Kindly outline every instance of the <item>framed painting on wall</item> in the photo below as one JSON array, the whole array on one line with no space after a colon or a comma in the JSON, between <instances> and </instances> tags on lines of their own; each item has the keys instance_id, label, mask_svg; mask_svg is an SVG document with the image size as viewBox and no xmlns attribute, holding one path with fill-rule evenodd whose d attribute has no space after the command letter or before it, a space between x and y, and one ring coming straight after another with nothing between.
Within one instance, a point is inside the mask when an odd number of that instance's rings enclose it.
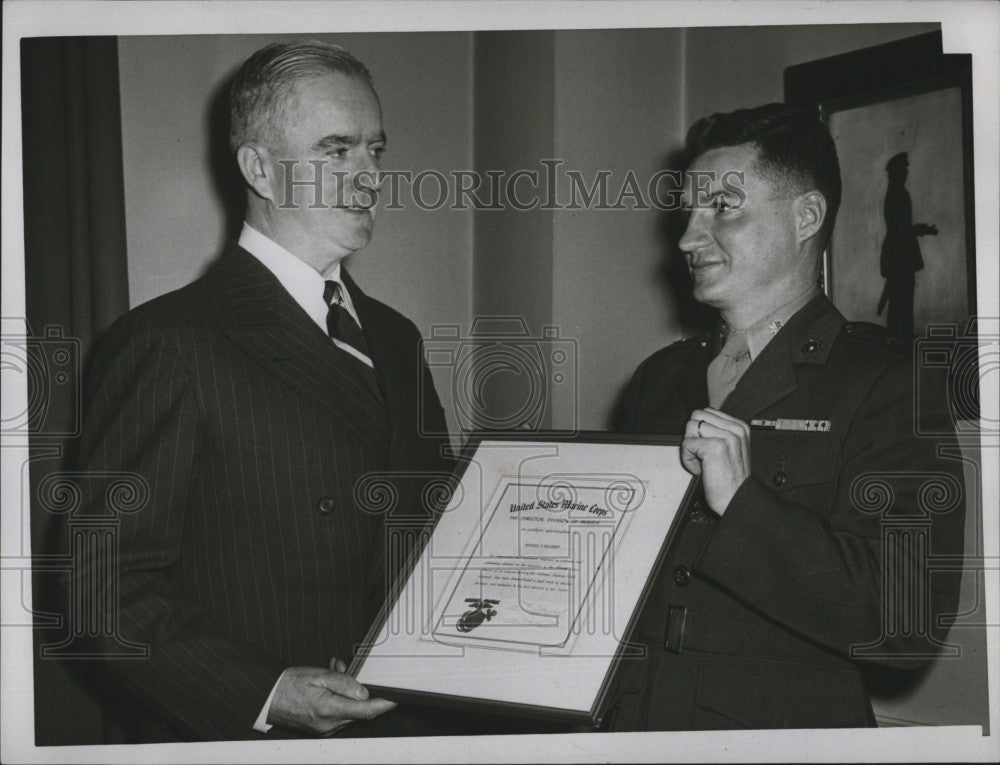
<instances>
[{"instance_id":1,"label":"framed painting on wall","mask_svg":"<svg viewBox=\"0 0 1000 765\"><path fill-rule=\"evenodd\" d=\"M824 257L823 288L838 308L850 319L882 324L904 340L924 336L928 325L954 325L961 333L976 312L971 121L971 56L942 54L940 33L933 33L786 69L786 102L816 109L829 129L837 148L843 184L842 200L831 241Z\"/></svg>"},{"instance_id":2,"label":"framed painting on wall","mask_svg":"<svg viewBox=\"0 0 1000 765\"><path fill-rule=\"evenodd\" d=\"M828 127L837 147L843 184L842 201L829 247L824 255L823 289L846 318L885 325L906 341L916 339L912 360L917 392L913 426L925 435L920 380L946 375L952 417L959 437L969 433L967 461L977 463L980 421L979 380L989 369L979 365L980 334L977 323L971 80L972 58L970 54L943 54L940 31L787 68L785 72L785 100L789 104L815 110ZM941 724L943 710L988 722L989 714L985 632L981 622L986 589L982 571L967 563L962 586L962 610L946 640L964 643L959 660L937 660L914 674L864 667L865 684L879 727ZM982 549L983 529L982 507L974 504L980 488L971 482L967 488L966 555Z\"/></svg>"}]
</instances>

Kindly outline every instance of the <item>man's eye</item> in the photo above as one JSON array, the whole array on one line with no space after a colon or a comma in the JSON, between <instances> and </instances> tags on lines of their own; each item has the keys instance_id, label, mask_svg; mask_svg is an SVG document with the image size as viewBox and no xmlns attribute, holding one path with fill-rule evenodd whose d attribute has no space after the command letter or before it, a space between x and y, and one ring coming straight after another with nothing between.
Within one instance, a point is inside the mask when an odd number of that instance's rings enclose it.
<instances>
[{"instance_id":1,"label":"man's eye","mask_svg":"<svg viewBox=\"0 0 1000 765\"><path fill-rule=\"evenodd\" d=\"M332 148L326 151L327 156L337 159L341 159L345 156L347 151L346 147L340 147L338 148Z\"/></svg>"},{"instance_id":2,"label":"man's eye","mask_svg":"<svg viewBox=\"0 0 1000 765\"><path fill-rule=\"evenodd\" d=\"M713 205L717 212L723 212L736 209L736 205L732 203L728 200L722 197L717 197L714 201Z\"/></svg>"},{"instance_id":3,"label":"man's eye","mask_svg":"<svg viewBox=\"0 0 1000 765\"><path fill-rule=\"evenodd\" d=\"M386 149L384 146L375 146L370 148L370 151L373 157L380 158L384 153Z\"/></svg>"}]
</instances>

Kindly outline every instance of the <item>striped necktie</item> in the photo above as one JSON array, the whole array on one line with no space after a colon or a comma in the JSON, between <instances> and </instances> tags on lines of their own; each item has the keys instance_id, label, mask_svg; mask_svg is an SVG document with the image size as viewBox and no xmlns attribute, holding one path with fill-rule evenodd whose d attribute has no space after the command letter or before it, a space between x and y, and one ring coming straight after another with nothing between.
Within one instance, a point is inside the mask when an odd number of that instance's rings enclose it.
<instances>
[{"instance_id":1,"label":"striped necktie","mask_svg":"<svg viewBox=\"0 0 1000 765\"><path fill-rule=\"evenodd\" d=\"M338 281L326 280L324 290L324 300L329 306L327 321L328 334L331 338L355 351L358 355L354 356L358 364L351 365L381 400L382 396L375 374L368 343L360 326L343 304L343 287Z\"/></svg>"},{"instance_id":2,"label":"striped necktie","mask_svg":"<svg viewBox=\"0 0 1000 765\"><path fill-rule=\"evenodd\" d=\"M372 366L370 351L362 329L343 304L342 285L338 282L329 280L325 282L324 300L329 306L327 317L327 327L330 337L352 348L364 357L368 366Z\"/></svg>"}]
</instances>

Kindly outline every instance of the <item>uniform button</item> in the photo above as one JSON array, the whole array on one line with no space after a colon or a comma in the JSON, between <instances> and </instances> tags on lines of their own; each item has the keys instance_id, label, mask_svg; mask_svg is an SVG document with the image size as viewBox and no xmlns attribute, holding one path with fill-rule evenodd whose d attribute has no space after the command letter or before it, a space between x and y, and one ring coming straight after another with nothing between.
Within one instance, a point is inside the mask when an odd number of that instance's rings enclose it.
<instances>
[{"instance_id":1,"label":"uniform button","mask_svg":"<svg viewBox=\"0 0 1000 765\"><path fill-rule=\"evenodd\" d=\"M818 349L823 346L823 341L819 339L812 338L807 341L802 348L802 353L806 354L815 352Z\"/></svg>"},{"instance_id":2,"label":"uniform button","mask_svg":"<svg viewBox=\"0 0 1000 765\"><path fill-rule=\"evenodd\" d=\"M690 519L695 522L702 522L705 518L705 514L703 510L701 501L696 499L691 504L691 508Z\"/></svg>"},{"instance_id":3,"label":"uniform button","mask_svg":"<svg viewBox=\"0 0 1000 765\"><path fill-rule=\"evenodd\" d=\"M691 573L689 568L683 565L677 565L673 571L673 580L678 586L683 587L689 583L691 577Z\"/></svg>"},{"instance_id":4,"label":"uniform button","mask_svg":"<svg viewBox=\"0 0 1000 765\"><path fill-rule=\"evenodd\" d=\"M855 330L855 323L848 323L844 325L844 331L848 334L853 334Z\"/></svg>"},{"instance_id":5,"label":"uniform button","mask_svg":"<svg viewBox=\"0 0 1000 765\"><path fill-rule=\"evenodd\" d=\"M705 339L703 339L699 341L699 346L702 348L706 348L708 345L708 341Z\"/></svg>"},{"instance_id":6,"label":"uniform button","mask_svg":"<svg viewBox=\"0 0 1000 765\"><path fill-rule=\"evenodd\" d=\"M691 510L690 517L691 521L698 523L704 522L706 519L706 513L701 508L700 502L694 502L692 512Z\"/></svg>"},{"instance_id":7,"label":"uniform button","mask_svg":"<svg viewBox=\"0 0 1000 765\"><path fill-rule=\"evenodd\" d=\"M787 474L783 471L779 471L774 474L773 479L774 486L783 486L787 481Z\"/></svg>"},{"instance_id":8,"label":"uniform button","mask_svg":"<svg viewBox=\"0 0 1000 765\"><path fill-rule=\"evenodd\" d=\"M335 501L330 497L321 497L317 502L316 509L321 514L330 514L335 508Z\"/></svg>"}]
</instances>

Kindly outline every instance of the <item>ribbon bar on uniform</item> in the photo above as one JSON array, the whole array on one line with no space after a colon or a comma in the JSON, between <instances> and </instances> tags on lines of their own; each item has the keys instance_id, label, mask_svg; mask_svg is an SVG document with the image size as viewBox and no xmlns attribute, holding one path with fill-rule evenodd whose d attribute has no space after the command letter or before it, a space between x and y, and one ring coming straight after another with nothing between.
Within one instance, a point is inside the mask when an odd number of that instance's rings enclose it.
<instances>
[{"instance_id":1,"label":"ribbon bar on uniform","mask_svg":"<svg viewBox=\"0 0 1000 765\"><path fill-rule=\"evenodd\" d=\"M750 423L751 427L756 429L779 430L809 431L826 432L831 431L831 422L828 420L810 419L753 419Z\"/></svg>"}]
</instances>

